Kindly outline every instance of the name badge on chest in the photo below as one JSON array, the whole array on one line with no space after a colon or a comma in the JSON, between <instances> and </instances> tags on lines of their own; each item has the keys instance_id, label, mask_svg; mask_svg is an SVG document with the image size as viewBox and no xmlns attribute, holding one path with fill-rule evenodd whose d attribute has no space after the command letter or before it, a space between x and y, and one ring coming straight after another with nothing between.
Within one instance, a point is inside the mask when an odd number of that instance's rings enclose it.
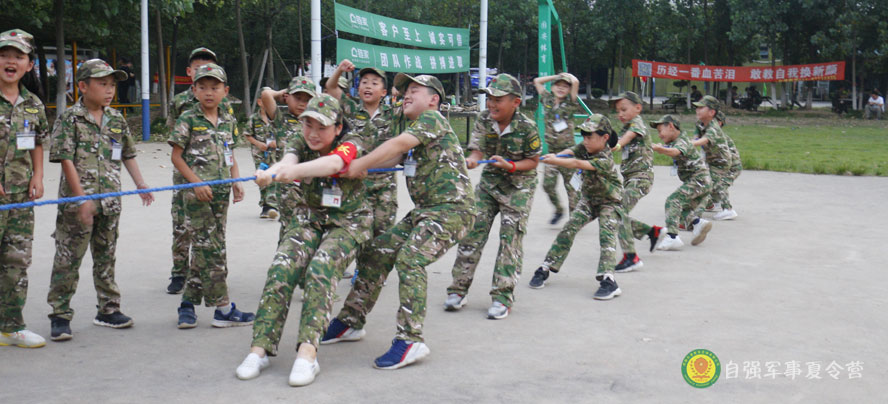
<instances>
[{"instance_id":1,"label":"name badge on chest","mask_svg":"<svg viewBox=\"0 0 888 404\"><path fill-rule=\"evenodd\" d=\"M404 173L405 177L413 177L416 175L417 161L413 158L412 153L412 149L408 154L407 159L403 162L404 169Z\"/></svg>"},{"instance_id":2,"label":"name badge on chest","mask_svg":"<svg viewBox=\"0 0 888 404\"><path fill-rule=\"evenodd\" d=\"M333 184L329 187L325 187L322 191L322 206L326 207L339 208L341 207L342 197L342 191L339 187L334 180Z\"/></svg>"},{"instance_id":3,"label":"name badge on chest","mask_svg":"<svg viewBox=\"0 0 888 404\"><path fill-rule=\"evenodd\" d=\"M223 155L224 153L224 158L225 166L230 167L234 165L234 160L232 151L229 147L228 143L226 141L224 144L225 149Z\"/></svg>"},{"instance_id":4,"label":"name badge on chest","mask_svg":"<svg viewBox=\"0 0 888 404\"><path fill-rule=\"evenodd\" d=\"M629 157L629 150L625 148L622 149L621 157L623 161L627 160Z\"/></svg>"},{"instance_id":5,"label":"name badge on chest","mask_svg":"<svg viewBox=\"0 0 888 404\"><path fill-rule=\"evenodd\" d=\"M560 132L568 128L568 123L558 115L556 115L556 119L554 123L553 124L553 128L556 132Z\"/></svg>"},{"instance_id":6,"label":"name badge on chest","mask_svg":"<svg viewBox=\"0 0 888 404\"><path fill-rule=\"evenodd\" d=\"M34 150L36 145L35 140L35 134L30 128L28 120L24 120L23 130L20 133L16 133L16 146L18 150Z\"/></svg>"},{"instance_id":7,"label":"name badge on chest","mask_svg":"<svg viewBox=\"0 0 888 404\"><path fill-rule=\"evenodd\" d=\"M112 152L111 159L115 161L120 161L122 157L122 144L119 143L113 139L111 140L112 146Z\"/></svg>"},{"instance_id":8,"label":"name badge on chest","mask_svg":"<svg viewBox=\"0 0 888 404\"><path fill-rule=\"evenodd\" d=\"M582 170L577 170L572 176L569 183L573 188L574 190L579 191L580 191L582 183Z\"/></svg>"},{"instance_id":9,"label":"name badge on chest","mask_svg":"<svg viewBox=\"0 0 888 404\"><path fill-rule=\"evenodd\" d=\"M677 176L678 174L678 167L676 163L674 163L671 168L670 175L673 176Z\"/></svg>"}]
</instances>

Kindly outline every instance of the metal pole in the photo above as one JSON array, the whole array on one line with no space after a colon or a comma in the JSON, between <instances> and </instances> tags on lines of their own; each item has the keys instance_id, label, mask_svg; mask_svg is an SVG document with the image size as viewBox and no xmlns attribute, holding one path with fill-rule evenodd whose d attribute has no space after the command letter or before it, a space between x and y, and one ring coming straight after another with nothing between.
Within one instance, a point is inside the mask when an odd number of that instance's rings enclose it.
<instances>
[{"instance_id":1,"label":"metal pole","mask_svg":"<svg viewBox=\"0 0 888 404\"><path fill-rule=\"evenodd\" d=\"M141 86L142 108L142 140L146 141L150 140L150 118L149 101L150 97L149 92L150 88L149 75L149 54L148 31L148 0L141 0L141 69Z\"/></svg>"},{"instance_id":2,"label":"metal pole","mask_svg":"<svg viewBox=\"0 0 888 404\"><path fill-rule=\"evenodd\" d=\"M486 88L487 74L487 38L488 16L488 0L481 0L480 11L480 22L479 67L479 90ZM486 94L479 91L478 102L479 111L484 111L486 108Z\"/></svg>"},{"instance_id":3,"label":"metal pole","mask_svg":"<svg viewBox=\"0 0 888 404\"><path fill-rule=\"evenodd\" d=\"M312 67L311 72L313 81L316 83L317 91L320 92L319 84L323 73L323 65L321 47L321 0L311 0L311 61ZM273 60L271 53L268 60Z\"/></svg>"}]
</instances>

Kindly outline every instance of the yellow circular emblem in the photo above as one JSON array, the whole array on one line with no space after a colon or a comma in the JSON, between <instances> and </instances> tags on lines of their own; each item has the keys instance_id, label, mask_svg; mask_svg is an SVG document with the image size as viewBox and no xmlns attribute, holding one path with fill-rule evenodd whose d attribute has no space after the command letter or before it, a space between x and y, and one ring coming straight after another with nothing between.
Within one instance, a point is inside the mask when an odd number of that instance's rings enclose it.
<instances>
[{"instance_id":1,"label":"yellow circular emblem","mask_svg":"<svg viewBox=\"0 0 888 404\"><path fill-rule=\"evenodd\" d=\"M688 384L697 388L705 388L710 386L716 382L720 374L720 361L714 353L706 349L695 349L686 355L682 362L682 367L681 369L683 377Z\"/></svg>"}]
</instances>

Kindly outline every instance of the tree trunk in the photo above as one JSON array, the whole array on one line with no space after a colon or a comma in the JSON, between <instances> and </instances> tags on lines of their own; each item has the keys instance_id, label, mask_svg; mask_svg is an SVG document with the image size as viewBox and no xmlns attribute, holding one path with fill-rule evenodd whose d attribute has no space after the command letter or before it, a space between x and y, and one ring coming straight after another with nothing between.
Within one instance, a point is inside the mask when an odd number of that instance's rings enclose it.
<instances>
[{"instance_id":1,"label":"tree trunk","mask_svg":"<svg viewBox=\"0 0 888 404\"><path fill-rule=\"evenodd\" d=\"M302 10L302 0L297 0L297 5L298 9L297 13L298 17L297 19L298 23L299 39L300 65L300 75L305 75L305 65L306 67L305 59L305 55L303 41L303 28L302 19L303 15Z\"/></svg>"},{"instance_id":2,"label":"tree trunk","mask_svg":"<svg viewBox=\"0 0 888 404\"><path fill-rule=\"evenodd\" d=\"M235 0L236 22L237 26L239 47L241 56L241 63L244 93L242 97L244 110L248 117L251 113L250 86L251 81L249 75L249 70L244 38L243 31L243 27L241 13L241 0Z\"/></svg>"},{"instance_id":3,"label":"tree trunk","mask_svg":"<svg viewBox=\"0 0 888 404\"><path fill-rule=\"evenodd\" d=\"M267 70L266 85L272 88L277 88L276 81L274 75L274 54L272 36L272 25L271 21L266 21L266 38L268 53L268 61L266 65Z\"/></svg>"},{"instance_id":4,"label":"tree trunk","mask_svg":"<svg viewBox=\"0 0 888 404\"><path fill-rule=\"evenodd\" d=\"M807 93L805 107L806 110L810 110L812 109L813 99L813 86L813 82L806 82L810 84L806 84L807 89Z\"/></svg>"},{"instance_id":5,"label":"tree trunk","mask_svg":"<svg viewBox=\"0 0 888 404\"><path fill-rule=\"evenodd\" d=\"M856 67L856 48L852 53L852 107L854 110L858 110L857 95Z\"/></svg>"},{"instance_id":6,"label":"tree trunk","mask_svg":"<svg viewBox=\"0 0 888 404\"><path fill-rule=\"evenodd\" d=\"M40 83L42 95L42 101L47 104L50 96L49 91L46 59L46 55L45 50L42 43L38 43L37 50L39 61L40 78Z\"/></svg>"},{"instance_id":7,"label":"tree trunk","mask_svg":"<svg viewBox=\"0 0 888 404\"><path fill-rule=\"evenodd\" d=\"M620 70L619 89L619 93L622 93L624 90L624 73L622 54L623 49L623 45L621 43L619 46L617 61L617 66Z\"/></svg>"},{"instance_id":8,"label":"tree trunk","mask_svg":"<svg viewBox=\"0 0 888 404\"><path fill-rule=\"evenodd\" d=\"M57 82L56 93L56 112L58 118L64 113L66 108L67 72L66 66L65 49L63 17L64 17L64 0L55 0L54 7L56 30L56 46L57 50L56 63Z\"/></svg>"},{"instance_id":9,"label":"tree trunk","mask_svg":"<svg viewBox=\"0 0 888 404\"><path fill-rule=\"evenodd\" d=\"M176 77L175 73L176 69L175 63L176 61L176 51L178 28L178 18L174 17L173 22L173 29L172 38L170 46L171 52L170 57L170 68L169 77L171 77L169 85L168 84L169 91L167 92L168 98L172 99L175 93Z\"/></svg>"},{"instance_id":10,"label":"tree trunk","mask_svg":"<svg viewBox=\"0 0 888 404\"><path fill-rule=\"evenodd\" d=\"M166 82L166 74L164 48L163 44L162 31L161 11L159 6L156 11L157 46L158 52L158 57L157 61L158 67L158 85L160 101L160 107L161 117L166 118L168 117L168 106Z\"/></svg>"},{"instance_id":11,"label":"tree trunk","mask_svg":"<svg viewBox=\"0 0 888 404\"><path fill-rule=\"evenodd\" d=\"M616 73L616 48L612 48L611 61L611 73L609 79L609 83L608 87L607 92L610 96L613 96L614 81Z\"/></svg>"}]
</instances>

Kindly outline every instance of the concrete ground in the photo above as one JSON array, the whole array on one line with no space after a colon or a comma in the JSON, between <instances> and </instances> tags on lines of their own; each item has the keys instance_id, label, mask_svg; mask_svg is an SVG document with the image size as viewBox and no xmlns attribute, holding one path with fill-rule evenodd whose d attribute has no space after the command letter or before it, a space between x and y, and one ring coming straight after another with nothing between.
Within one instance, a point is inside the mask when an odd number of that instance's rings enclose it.
<instances>
[{"instance_id":1,"label":"concrete ground","mask_svg":"<svg viewBox=\"0 0 888 404\"><path fill-rule=\"evenodd\" d=\"M647 240L637 242L644 269L617 277L623 296L606 302L592 300L598 253L596 223L582 231L562 271L539 291L526 286L560 228L547 224L553 210L543 192L537 192L525 242L525 265L512 315L502 321L487 321L488 289L498 243L495 237L486 247L467 306L454 314L441 310L456 249L429 268L429 305L425 336L432 353L425 361L398 371L372 369L372 360L387 350L395 331L397 280L392 277L368 323L365 340L320 348L321 373L315 383L305 388L288 388L287 379L294 356L300 299L296 297L279 355L257 380L238 381L233 373L250 346L251 328L211 329L211 308L200 308L197 329L177 330L176 310L180 297L164 293L170 268L170 192L159 193L153 206L142 208L137 197L125 197L117 258L117 278L123 297L123 311L136 320L133 329L116 330L92 325L95 304L90 257L84 258L80 288L74 298L73 340L34 350L3 347L0 351L0 402L240 402L529 402L756 402L877 402L883 400L888 356L880 347L888 339L884 231L888 218L883 201L888 192L887 178L821 176L745 171L731 190L739 219L717 223L704 244L677 252L647 253ZM244 310L255 310L275 247L279 223L258 219L258 188L247 182L247 201L231 206L228 225L229 281L231 298ZM52 237L56 206L36 208L36 229L28 299L24 314L31 330L49 337L47 294L54 247ZM695 389L684 382L680 369L685 354L700 347L713 351L723 364L720 380L708 389ZM658 166L653 190L631 214L638 219L663 224L663 200L680 182ZM150 186L163 186L172 182L167 145L142 143L138 160ZM46 199L56 198L60 165L48 163L45 177ZM820 379L808 379L808 361L821 363ZM400 215L412 207L401 180ZM801 374L794 378L784 375L791 360L799 362ZM244 167L250 167L248 151L242 147L235 154ZM836 381L826 371L832 361L841 366ZM338 295L346 296L349 284L343 280ZM847 370L847 364L860 361L862 368ZM759 361L759 379L754 372L753 361ZM767 362L779 362L770 373ZM134 188L125 176L125 190ZM477 182L480 169L471 174Z\"/></svg>"}]
</instances>

